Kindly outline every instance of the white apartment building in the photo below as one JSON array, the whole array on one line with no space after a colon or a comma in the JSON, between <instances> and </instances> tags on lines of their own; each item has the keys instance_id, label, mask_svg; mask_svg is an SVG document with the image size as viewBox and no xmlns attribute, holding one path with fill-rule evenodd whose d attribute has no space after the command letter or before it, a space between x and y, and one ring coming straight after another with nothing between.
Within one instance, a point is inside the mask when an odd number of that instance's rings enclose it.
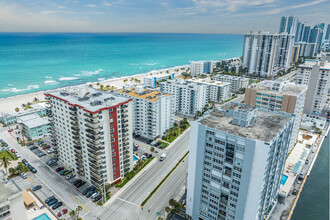
<instances>
[{"instance_id":1,"label":"white apartment building","mask_svg":"<svg viewBox=\"0 0 330 220\"><path fill-rule=\"evenodd\" d=\"M216 62L214 61L192 61L190 65L190 69L191 73L192 76L196 76L200 74L211 73L213 72L213 67Z\"/></svg>"},{"instance_id":2,"label":"white apartment building","mask_svg":"<svg viewBox=\"0 0 330 220\"><path fill-rule=\"evenodd\" d=\"M192 78L194 79L189 79L186 81L190 82L195 83L199 85L206 85L208 88L208 100L214 102L221 103L231 98L230 87L230 83L225 83L218 81L211 80L210 78L203 79L197 78Z\"/></svg>"},{"instance_id":3,"label":"white apartment building","mask_svg":"<svg viewBox=\"0 0 330 220\"><path fill-rule=\"evenodd\" d=\"M257 84L253 84L245 90L244 103L247 105L252 105L262 109L273 111L281 111L295 115L289 150L290 151L294 146L298 137L299 130L304 108L307 91L307 87L303 85L298 85L290 83L283 81L273 81L267 80Z\"/></svg>"},{"instance_id":4,"label":"white apartment building","mask_svg":"<svg viewBox=\"0 0 330 220\"><path fill-rule=\"evenodd\" d=\"M175 112L181 114L186 115L192 117L198 112L196 111L202 111L203 107L208 103L208 86L203 84L198 84L183 80L184 79L178 79L174 80L170 80L165 82L160 82L160 91L167 94L171 94L175 96Z\"/></svg>"},{"instance_id":5,"label":"white apartment building","mask_svg":"<svg viewBox=\"0 0 330 220\"><path fill-rule=\"evenodd\" d=\"M294 46L294 35L285 33L275 34L271 34L268 32L249 32L251 33L245 34L243 56L243 62L244 66L248 68L248 74L257 74L263 76L269 76L274 74L274 70L281 68L289 68L291 59L293 44Z\"/></svg>"},{"instance_id":6,"label":"white apartment building","mask_svg":"<svg viewBox=\"0 0 330 220\"><path fill-rule=\"evenodd\" d=\"M230 92L235 93L237 93L240 89L248 87L249 83L249 79L247 78L234 76L219 74L218 74L214 76L213 77L214 80L226 83L230 83Z\"/></svg>"},{"instance_id":7,"label":"white apartment building","mask_svg":"<svg viewBox=\"0 0 330 220\"><path fill-rule=\"evenodd\" d=\"M192 220L263 220L266 214L276 205L285 162L288 151L293 123L293 119L290 114L282 112L272 112L245 105L231 105L227 110L213 110L210 114L199 120L191 123L187 185L186 214L190 216Z\"/></svg>"},{"instance_id":8,"label":"white apartment building","mask_svg":"<svg viewBox=\"0 0 330 220\"><path fill-rule=\"evenodd\" d=\"M169 94L165 94L161 92L153 90L145 89L141 86L137 86L136 88L125 88L121 90L115 91L120 95L129 98L133 98L133 133L144 137L148 139L154 139L161 136L166 130L170 128L173 122L174 118L175 106L175 102L174 95Z\"/></svg>"},{"instance_id":9,"label":"white apartment building","mask_svg":"<svg viewBox=\"0 0 330 220\"><path fill-rule=\"evenodd\" d=\"M152 75L144 77L144 85L151 88L156 88L157 86L157 82L161 82L159 81L173 79L175 78L175 73L170 73L172 74L167 73L165 74L161 74L153 76Z\"/></svg>"},{"instance_id":10,"label":"white apartment building","mask_svg":"<svg viewBox=\"0 0 330 220\"><path fill-rule=\"evenodd\" d=\"M327 58L322 61L318 60L305 60L305 63L297 67L295 82L296 84L307 85L308 87L306 102L304 109L304 114L320 114L325 105L328 96L328 92L330 88L330 55L328 55Z\"/></svg>"},{"instance_id":11,"label":"white apartment building","mask_svg":"<svg viewBox=\"0 0 330 220\"><path fill-rule=\"evenodd\" d=\"M61 162L68 168L73 169L79 176L97 187L101 186L105 183L115 183L121 180L125 174L133 168L132 117L132 99L114 96L113 94L102 92L92 88L86 87L74 87L63 90L44 93L48 102L47 106L50 112L49 116L53 126L53 130L52 137L57 145L57 158Z\"/></svg>"}]
</instances>

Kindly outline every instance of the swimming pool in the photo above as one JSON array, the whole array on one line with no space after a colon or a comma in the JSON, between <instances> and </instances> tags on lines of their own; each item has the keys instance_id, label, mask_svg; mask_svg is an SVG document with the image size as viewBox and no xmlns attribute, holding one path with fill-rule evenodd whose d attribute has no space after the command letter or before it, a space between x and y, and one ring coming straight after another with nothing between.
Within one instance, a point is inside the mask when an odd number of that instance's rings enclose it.
<instances>
[{"instance_id":1,"label":"swimming pool","mask_svg":"<svg viewBox=\"0 0 330 220\"><path fill-rule=\"evenodd\" d=\"M51 220L46 213L45 213L41 215L36 218L32 219L35 220Z\"/></svg>"},{"instance_id":2,"label":"swimming pool","mask_svg":"<svg viewBox=\"0 0 330 220\"><path fill-rule=\"evenodd\" d=\"M288 178L289 177L283 174L282 177L281 181L281 185L284 185L286 182Z\"/></svg>"},{"instance_id":3,"label":"swimming pool","mask_svg":"<svg viewBox=\"0 0 330 220\"><path fill-rule=\"evenodd\" d=\"M133 157L133 161L137 161L138 159L134 154Z\"/></svg>"},{"instance_id":4,"label":"swimming pool","mask_svg":"<svg viewBox=\"0 0 330 220\"><path fill-rule=\"evenodd\" d=\"M297 172L301 164L301 161L298 161L293 170L294 173L298 173Z\"/></svg>"}]
</instances>

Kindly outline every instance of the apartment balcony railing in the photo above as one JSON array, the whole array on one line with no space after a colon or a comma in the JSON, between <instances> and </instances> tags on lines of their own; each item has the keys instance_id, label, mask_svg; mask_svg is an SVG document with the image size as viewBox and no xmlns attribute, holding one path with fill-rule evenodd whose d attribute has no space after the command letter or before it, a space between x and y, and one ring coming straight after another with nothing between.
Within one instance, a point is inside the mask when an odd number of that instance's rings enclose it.
<instances>
[{"instance_id":1,"label":"apartment balcony railing","mask_svg":"<svg viewBox=\"0 0 330 220\"><path fill-rule=\"evenodd\" d=\"M85 116L93 119L93 118L97 118L97 114L86 113L82 114Z\"/></svg>"},{"instance_id":2,"label":"apartment balcony railing","mask_svg":"<svg viewBox=\"0 0 330 220\"><path fill-rule=\"evenodd\" d=\"M125 118L129 116L126 114L124 114L120 117Z\"/></svg>"},{"instance_id":3,"label":"apartment balcony railing","mask_svg":"<svg viewBox=\"0 0 330 220\"><path fill-rule=\"evenodd\" d=\"M80 145L73 145L74 148L78 150L82 149Z\"/></svg>"},{"instance_id":4,"label":"apartment balcony railing","mask_svg":"<svg viewBox=\"0 0 330 220\"><path fill-rule=\"evenodd\" d=\"M85 123L85 126L91 129L98 129L99 125L98 127L98 124Z\"/></svg>"},{"instance_id":5,"label":"apartment balcony railing","mask_svg":"<svg viewBox=\"0 0 330 220\"><path fill-rule=\"evenodd\" d=\"M70 119L74 121L78 121L78 118L74 116L70 116Z\"/></svg>"},{"instance_id":6,"label":"apartment balcony railing","mask_svg":"<svg viewBox=\"0 0 330 220\"><path fill-rule=\"evenodd\" d=\"M85 118L84 120L89 123L93 124L97 124L100 122L98 121L100 120L96 119Z\"/></svg>"},{"instance_id":7,"label":"apartment balcony railing","mask_svg":"<svg viewBox=\"0 0 330 220\"><path fill-rule=\"evenodd\" d=\"M85 175L84 171L82 171L78 170L77 173L81 176L85 176Z\"/></svg>"},{"instance_id":8,"label":"apartment balcony railing","mask_svg":"<svg viewBox=\"0 0 330 220\"><path fill-rule=\"evenodd\" d=\"M72 129L76 131L80 131L79 127L77 126L71 126Z\"/></svg>"},{"instance_id":9,"label":"apartment balcony railing","mask_svg":"<svg viewBox=\"0 0 330 220\"><path fill-rule=\"evenodd\" d=\"M96 131L91 129L86 129L86 133L87 132L93 135L96 135L100 134L100 131Z\"/></svg>"},{"instance_id":10,"label":"apartment balcony railing","mask_svg":"<svg viewBox=\"0 0 330 220\"><path fill-rule=\"evenodd\" d=\"M77 159L81 159L82 161L83 158L81 154L80 153L76 153L75 156Z\"/></svg>"},{"instance_id":11,"label":"apartment balcony railing","mask_svg":"<svg viewBox=\"0 0 330 220\"><path fill-rule=\"evenodd\" d=\"M79 135L79 132L75 131L72 131L72 134L75 135Z\"/></svg>"},{"instance_id":12,"label":"apartment balcony railing","mask_svg":"<svg viewBox=\"0 0 330 220\"><path fill-rule=\"evenodd\" d=\"M74 139L73 138L73 143L76 145L80 145L80 140Z\"/></svg>"},{"instance_id":13,"label":"apartment balcony railing","mask_svg":"<svg viewBox=\"0 0 330 220\"><path fill-rule=\"evenodd\" d=\"M82 154L82 149L74 149L74 152L77 154Z\"/></svg>"}]
</instances>

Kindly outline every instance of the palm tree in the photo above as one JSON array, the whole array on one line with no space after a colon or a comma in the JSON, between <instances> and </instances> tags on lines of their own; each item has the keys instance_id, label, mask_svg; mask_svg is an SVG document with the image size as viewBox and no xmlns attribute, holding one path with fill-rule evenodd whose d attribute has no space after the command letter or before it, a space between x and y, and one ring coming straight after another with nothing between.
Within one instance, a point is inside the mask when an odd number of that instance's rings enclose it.
<instances>
[{"instance_id":1,"label":"palm tree","mask_svg":"<svg viewBox=\"0 0 330 220\"><path fill-rule=\"evenodd\" d=\"M15 109L16 112L19 112L20 110L17 106Z\"/></svg>"},{"instance_id":2,"label":"palm tree","mask_svg":"<svg viewBox=\"0 0 330 220\"><path fill-rule=\"evenodd\" d=\"M8 174L8 173L7 169L10 164L11 164L10 159L4 156L3 156L0 161L1 162L0 166L4 166L5 170L6 170L6 174Z\"/></svg>"},{"instance_id":3,"label":"palm tree","mask_svg":"<svg viewBox=\"0 0 330 220\"><path fill-rule=\"evenodd\" d=\"M77 211L73 210L69 213L70 217L74 218L76 216L76 212Z\"/></svg>"},{"instance_id":4,"label":"palm tree","mask_svg":"<svg viewBox=\"0 0 330 220\"><path fill-rule=\"evenodd\" d=\"M76 209L78 219L79 217L79 212L82 211L82 206L78 206Z\"/></svg>"},{"instance_id":5,"label":"palm tree","mask_svg":"<svg viewBox=\"0 0 330 220\"><path fill-rule=\"evenodd\" d=\"M93 85L91 84L89 84L89 87L93 87Z\"/></svg>"},{"instance_id":6,"label":"palm tree","mask_svg":"<svg viewBox=\"0 0 330 220\"><path fill-rule=\"evenodd\" d=\"M27 106L23 103L22 106L23 109Z\"/></svg>"},{"instance_id":7,"label":"palm tree","mask_svg":"<svg viewBox=\"0 0 330 220\"><path fill-rule=\"evenodd\" d=\"M36 96L33 101L36 103L40 101L39 100Z\"/></svg>"}]
</instances>

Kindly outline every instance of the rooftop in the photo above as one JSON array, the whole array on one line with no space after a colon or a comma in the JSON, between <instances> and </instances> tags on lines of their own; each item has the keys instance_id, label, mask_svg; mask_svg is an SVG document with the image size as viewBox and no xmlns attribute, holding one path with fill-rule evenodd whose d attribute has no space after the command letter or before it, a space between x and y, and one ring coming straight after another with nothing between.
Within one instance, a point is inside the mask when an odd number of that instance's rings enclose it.
<instances>
[{"instance_id":1,"label":"rooftop","mask_svg":"<svg viewBox=\"0 0 330 220\"><path fill-rule=\"evenodd\" d=\"M214 110L207 116L199 121L202 124L215 129L226 132L230 134L254 140L258 140L266 142L270 142L276 135L286 124L291 118L282 114L263 110L259 109L256 120L252 124L247 127L242 127L231 123L233 118L225 115L227 114L224 111Z\"/></svg>"},{"instance_id":2,"label":"rooftop","mask_svg":"<svg viewBox=\"0 0 330 220\"><path fill-rule=\"evenodd\" d=\"M48 118L41 118L39 115L35 114L29 114L31 115L27 115L19 117L18 118L18 122L22 123L29 128L33 128L38 127L40 126L49 124Z\"/></svg>"},{"instance_id":3,"label":"rooftop","mask_svg":"<svg viewBox=\"0 0 330 220\"><path fill-rule=\"evenodd\" d=\"M78 87L73 87L55 91L49 93L45 93L46 96L52 96L64 100L73 106L77 106L81 107L87 111L92 112L96 112L103 108L107 108L129 101L129 99L124 97L117 96L113 93L108 92L100 91L96 89L85 86L76 86Z\"/></svg>"},{"instance_id":4,"label":"rooftop","mask_svg":"<svg viewBox=\"0 0 330 220\"><path fill-rule=\"evenodd\" d=\"M297 96L304 91L307 90L306 86L302 85L297 85L292 83L288 83L281 81L270 81L266 80L257 84L253 84L249 87L252 88L254 88L260 90L258 91L263 91L278 95L293 95ZM278 90L275 90L271 88L279 88ZM282 89L281 89L278 87L282 87ZM281 85L281 86L279 85L280 83ZM277 86L276 84L277 82Z\"/></svg>"},{"instance_id":5,"label":"rooftop","mask_svg":"<svg viewBox=\"0 0 330 220\"><path fill-rule=\"evenodd\" d=\"M318 65L316 66L320 66L320 69L326 70L330 70L330 62L325 61L327 60L322 61L314 60L305 60L305 62L297 67L304 68L313 68L311 67Z\"/></svg>"},{"instance_id":6,"label":"rooftop","mask_svg":"<svg viewBox=\"0 0 330 220\"><path fill-rule=\"evenodd\" d=\"M206 85L194 83L188 80L185 80L181 78L177 78L179 79L172 80L168 80L164 82L160 82L160 84L172 84L176 85L189 86L187 87L194 89L192 88L197 88L201 86L206 86Z\"/></svg>"},{"instance_id":7,"label":"rooftop","mask_svg":"<svg viewBox=\"0 0 330 220\"><path fill-rule=\"evenodd\" d=\"M146 89L144 89L140 91L135 91L138 89L134 88L131 88L127 89L123 89L115 91L118 93L121 93L129 95L134 97L137 98L145 99L149 101L154 102L158 100L160 96L171 96L171 94L166 94L158 91Z\"/></svg>"},{"instance_id":8,"label":"rooftop","mask_svg":"<svg viewBox=\"0 0 330 220\"><path fill-rule=\"evenodd\" d=\"M200 83L210 85L219 86L223 86L230 85L230 83L224 83L220 81L211 80L210 78L203 79L197 78L194 78L186 80L192 82L196 83Z\"/></svg>"}]
</instances>

